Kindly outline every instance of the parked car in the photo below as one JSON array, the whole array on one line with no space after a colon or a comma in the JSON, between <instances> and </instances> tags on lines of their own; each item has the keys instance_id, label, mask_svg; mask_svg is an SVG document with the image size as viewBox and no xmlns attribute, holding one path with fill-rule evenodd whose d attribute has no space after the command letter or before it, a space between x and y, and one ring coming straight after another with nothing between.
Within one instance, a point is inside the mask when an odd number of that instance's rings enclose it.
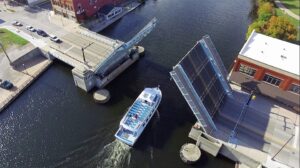
<instances>
[{"instance_id":1,"label":"parked car","mask_svg":"<svg viewBox=\"0 0 300 168\"><path fill-rule=\"evenodd\" d=\"M9 90L13 88L14 85L9 81L7 80L3 80L5 81L0 80L0 86L1 88Z\"/></svg>"},{"instance_id":2,"label":"parked car","mask_svg":"<svg viewBox=\"0 0 300 168\"><path fill-rule=\"evenodd\" d=\"M17 26L23 26L23 24L17 21L13 21L12 24L12 25Z\"/></svg>"},{"instance_id":3,"label":"parked car","mask_svg":"<svg viewBox=\"0 0 300 168\"><path fill-rule=\"evenodd\" d=\"M36 31L38 35L45 37L47 37L48 36L46 32L40 29L37 29Z\"/></svg>"},{"instance_id":4,"label":"parked car","mask_svg":"<svg viewBox=\"0 0 300 168\"><path fill-rule=\"evenodd\" d=\"M57 43L61 42L61 41L57 36L53 35L50 34L49 36L51 41L53 41Z\"/></svg>"},{"instance_id":5,"label":"parked car","mask_svg":"<svg viewBox=\"0 0 300 168\"><path fill-rule=\"evenodd\" d=\"M26 29L32 32L35 32L36 31L35 28L34 28L31 26L26 26Z\"/></svg>"}]
</instances>

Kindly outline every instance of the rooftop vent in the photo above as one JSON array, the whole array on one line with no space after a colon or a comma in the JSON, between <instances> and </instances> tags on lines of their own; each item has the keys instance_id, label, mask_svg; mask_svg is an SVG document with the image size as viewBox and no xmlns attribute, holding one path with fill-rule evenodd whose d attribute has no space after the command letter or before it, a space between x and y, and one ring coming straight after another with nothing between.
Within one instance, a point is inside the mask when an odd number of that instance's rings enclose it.
<instances>
[{"instance_id":1,"label":"rooftop vent","mask_svg":"<svg viewBox=\"0 0 300 168\"><path fill-rule=\"evenodd\" d=\"M284 59L282 60L287 59L287 57L283 55L281 55L281 58Z\"/></svg>"}]
</instances>

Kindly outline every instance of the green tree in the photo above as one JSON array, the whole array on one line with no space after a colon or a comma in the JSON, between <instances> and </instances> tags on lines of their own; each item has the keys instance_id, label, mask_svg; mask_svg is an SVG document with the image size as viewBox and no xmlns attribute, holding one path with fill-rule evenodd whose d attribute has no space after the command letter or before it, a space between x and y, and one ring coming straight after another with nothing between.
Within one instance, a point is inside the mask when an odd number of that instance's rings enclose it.
<instances>
[{"instance_id":1,"label":"green tree","mask_svg":"<svg viewBox=\"0 0 300 168\"><path fill-rule=\"evenodd\" d=\"M264 34L277 38L284 40L291 41L295 41L297 36L297 31L295 27L287 18L283 17L272 16L265 26L265 29L263 30Z\"/></svg>"},{"instance_id":2,"label":"green tree","mask_svg":"<svg viewBox=\"0 0 300 168\"><path fill-rule=\"evenodd\" d=\"M248 39L248 38L251 34L253 30L254 30L259 33L263 33L264 28L265 24L265 22L263 21L256 21L252 23L248 28L247 34L246 35L246 39Z\"/></svg>"},{"instance_id":3,"label":"green tree","mask_svg":"<svg viewBox=\"0 0 300 168\"><path fill-rule=\"evenodd\" d=\"M274 16L274 11L273 4L266 2L268 3L264 3L260 5L257 12L258 20L263 21L268 21L270 19L273 14Z\"/></svg>"}]
</instances>

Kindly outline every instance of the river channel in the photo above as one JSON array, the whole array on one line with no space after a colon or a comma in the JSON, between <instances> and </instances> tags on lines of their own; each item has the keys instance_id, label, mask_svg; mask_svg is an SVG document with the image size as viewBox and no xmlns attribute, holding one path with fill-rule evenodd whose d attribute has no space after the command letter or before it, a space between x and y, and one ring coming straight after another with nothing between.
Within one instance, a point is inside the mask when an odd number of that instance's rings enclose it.
<instances>
[{"instance_id":1,"label":"river channel","mask_svg":"<svg viewBox=\"0 0 300 168\"><path fill-rule=\"evenodd\" d=\"M204 153L198 163L193 166L186 165L180 160L179 153L180 147L187 142L192 142L187 136L196 119L174 83L170 79L169 72L172 68L202 36L208 34L212 39L224 62L225 66L229 68L245 41L245 35L247 27L251 20L249 16L252 6L252 0L149 0L144 4L115 23L100 33L115 39L127 41L132 37L149 21L154 17L158 18L158 24L154 31L139 44L146 48L146 54L137 62L106 87L110 91L112 98L106 105L100 105L93 102L92 93L86 93L79 88L75 87L71 72L71 67L57 61L18 98L0 114L0 168L30 168L51 167L73 168L77 167L122 168L182 168L186 167L221 168L234 168L234 163L222 157L215 158ZM154 116L134 148L129 148L115 141L114 134L118 128L119 122L126 111L144 87L153 87L158 85L161 87L163 95L162 101L159 107L159 113Z\"/></svg>"}]
</instances>

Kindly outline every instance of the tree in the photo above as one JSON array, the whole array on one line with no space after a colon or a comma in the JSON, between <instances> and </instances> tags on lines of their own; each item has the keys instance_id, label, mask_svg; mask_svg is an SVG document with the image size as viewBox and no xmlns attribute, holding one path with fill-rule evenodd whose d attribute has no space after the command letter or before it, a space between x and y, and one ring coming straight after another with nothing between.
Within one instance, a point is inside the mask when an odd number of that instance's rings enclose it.
<instances>
[{"instance_id":1,"label":"tree","mask_svg":"<svg viewBox=\"0 0 300 168\"><path fill-rule=\"evenodd\" d=\"M265 26L265 29L263 30L264 34L268 35L272 37L282 39L282 40L295 41L297 36L297 31L295 27L287 18L279 16L280 17L274 16L272 16Z\"/></svg>"},{"instance_id":2,"label":"tree","mask_svg":"<svg viewBox=\"0 0 300 168\"><path fill-rule=\"evenodd\" d=\"M264 28L265 22L263 21L256 21L252 23L248 28L247 34L246 35L246 39L248 39L248 38L251 34L253 30L254 30L259 33L262 33Z\"/></svg>"},{"instance_id":3,"label":"tree","mask_svg":"<svg viewBox=\"0 0 300 168\"><path fill-rule=\"evenodd\" d=\"M258 20L263 21L267 21L272 17L270 16L274 15L274 9L272 4L267 2L268 3L264 3L260 5L257 12Z\"/></svg>"},{"instance_id":4,"label":"tree","mask_svg":"<svg viewBox=\"0 0 300 168\"><path fill-rule=\"evenodd\" d=\"M260 5L267 2L268 3L274 3L274 0L258 0L258 4Z\"/></svg>"}]
</instances>

